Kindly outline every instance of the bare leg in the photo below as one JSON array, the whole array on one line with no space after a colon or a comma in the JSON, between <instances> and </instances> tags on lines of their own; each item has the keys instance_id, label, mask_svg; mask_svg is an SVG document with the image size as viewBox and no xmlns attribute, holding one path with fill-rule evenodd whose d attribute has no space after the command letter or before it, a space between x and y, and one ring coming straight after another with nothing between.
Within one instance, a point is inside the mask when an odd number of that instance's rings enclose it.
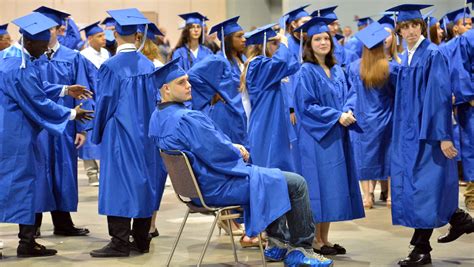
<instances>
[{"instance_id":1,"label":"bare leg","mask_svg":"<svg viewBox=\"0 0 474 267\"><path fill-rule=\"evenodd\" d=\"M370 209L373 207L373 203L370 191L371 183L371 181L363 180L360 182L362 188L363 194L363 202L364 208L369 209Z\"/></svg>"},{"instance_id":2,"label":"bare leg","mask_svg":"<svg viewBox=\"0 0 474 267\"><path fill-rule=\"evenodd\" d=\"M329 234L330 224L329 222L325 223L322 223L321 226L321 234L322 240L324 244L325 245L331 247L333 246L333 244L329 242L328 238Z\"/></svg>"},{"instance_id":3,"label":"bare leg","mask_svg":"<svg viewBox=\"0 0 474 267\"><path fill-rule=\"evenodd\" d=\"M155 224L157 215L157 211L155 211L152 216L151 223L149 231L149 233L153 233L156 229L156 225Z\"/></svg>"}]
</instances>

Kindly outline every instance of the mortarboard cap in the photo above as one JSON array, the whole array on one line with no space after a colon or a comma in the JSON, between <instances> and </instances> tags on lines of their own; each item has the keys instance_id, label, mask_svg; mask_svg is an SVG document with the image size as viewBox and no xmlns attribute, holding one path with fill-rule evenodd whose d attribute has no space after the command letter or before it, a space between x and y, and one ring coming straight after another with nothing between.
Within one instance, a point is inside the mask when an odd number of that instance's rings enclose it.
<instances>
[{"instance_id":1,"label":"mortarboard cap","mask_svg":"<svg viewBox=\"0 0 474 267\"><path fill-rule=\"evenodd\" d=\"M318 34L329 31L328 25L333 22L337 20L333 18L317 17L313 17L313 18L295 30L295 31L299 32L300 31L306 32L308 37L312 37L313 35Z\"/></svg>"},{"instance_id":2,"label":"mortarboard cap","mask_svg":"<svg viewBox=\"0 0 474 267\"><path fill-rule=\"evenodd\" d=\"M7 27L8 29L8 23L1 25L0 26L0 35L3 35L8 34Z\"/></svg>"},{"instance_id":3,"label":"mortarboard cap","mask_svg":"<svg viewBox=\"0 0 474 267\"><path fill-rule=\"evenodd\" d=\"M221 42L224 38L224 37L229 35L235 32L240 31L242 30L241 26L237 23L239 16L238 16L231 18L220 23L212 27L209 34L216 32L218 37Z\"/></svg>"},{"instance_id":4,"label":"mortarboard cap","mask_svg":"<svg viewBox=\"0 0 474 267\"><path fill-rule=\"evenodd\" d=\"M162 32L159 29L154 23L150 23L148 24L147 35L147 39L154 40L155 40L156 36L157 35L164 36ZM145 30L145 25L139 25L138 28L138 32L139 32L143 33Z\"/></svg>"},{"instance_id":5,"label":"mortarboard cap","mask_svg":"<svg viewBox=\"0 0 474 267\"><path fill-rule=\"evenodd\" d=\"M107 13L116 21L116 25L115 25L117 33L121 35L131 35L137 32L137 25L148 24L151 22L136 8L130 8L128 9L112 10L108 10Z\"/></svg>"},{"instance_id":6,"label":"mortarboard cap","mask_svg":"<svg viewBox=\"0 0 474 267\"><path fill-rule=\"evenodd\" d=\"M310 5L308 4L306 5L305 5L290 11L285 14L284 16L287 16L286 23L290 23L303 17L310 16L304 9Z\"/></svg>"},{"instance_id":7,"label":"mortarboard cap","mask_svg":"<svg viewBox=\"0 0 474 267\"><path fill-rule=\"evenodd\" d=\"M99 25L100 21L95 22L87 26L82 28L81 31L84 31L87 38L88 37L94 35L98 33L100 33L104 31Z\"/></svg>"},{"instance_id":8,"label":"mortarboard cap","mask_svg":"<svg viewBox=\"0 0 474 267\"><path fill-rule=\"evenodd\" d=\"M446 15L450 21L454 23L455 24L460 20L465 18L465 16L470 18L471 12L469 8L470 7L464 7L457 10L450 12L447 14Z\"/></svg>"},{"instance_id":9,"label":"mortarboard cap","mask_svg":"<svg viewBox=\"0 0 474 267\"><path fill-rule=\"evenodd\" d=\"M155 86L160 89L163 85L168 83L178 78L186 75L186 72L179 66L180 57L176 58L177 59L172 60L166 64L162 67L155 70L152 74L152 76L155 82Z\"/></svg>"},{"instance_id":10,"label":"mortarboard cap","mask_svg":"<svg viewBox=\"0 0 474 267\"><path fill-rule=\"evenodd\" d=\"M344 36L340 34L336 34L335 37L337 41L339 41L344 38Z\"/></svg>"},{"instance_id":11,"label":"mortarboard cap","mask_svg":"<svg viewBox=\"0 0 474 267\"><path fill-rule=\"evenodd\" d=\"M101 23L101 25L105 25L107 27L111 27L115 26L115 20L111 17L106 17Z\"/></svg>"},{"instance_id":12,"label":"mortarboard cap","mask_svg":"<svg viewBox=\"0 0 474 267\"><path fill-rule=\"evenodd\" d=\"M392 16L386 15L384 16L378 20L378 23L382 25L384 28L388 28L392 30L394 30L395 21L392 18Z\"/></svg>"},{"instance_id":13,"label":"mortarboard cap","mask_svg":"<svg viewBox=\"0 0 474 267\"><path fill-rule=\"evenodd\" d=\"M246 45L254 45L263 44L269 39L276 36L276 32L271 28L276 25L274 22L273 24L269 24L258 28L252 31L245 34L244 36L246 39Z\"/></svg>"},{"instance_id":14,"label":"mortarboard cap","mask_svg":"<svg viewBox=\"0 0 474 267\"><path fill-rule=\"evenodd\" d=\"M182 14L178 15L185 20L185 23L186 25L191 24L198 24L202 26L204 25L204 22L210 20L205 16L203 15L198 12L192 12L190 13Z\"/></svg>"},{"instance_id":15,"label":"mortarboard cap","mask_svg":"<svg viewBox=\"0 0 474 267\"><path fill-rule=\"evenodd\" d=\"M338 20L338 18L335 12L335 9L339 6L335 5L337 6L333 6L317 10L316 10L310 15L313 17L321 17L328 18L336 20Z\"/></svg>"},{"instance_id":16,"label":"mortarboard cap","mask_svg":"<svg viewBox=\"0 0 474 267\"><path fill-rule=\"evenodd\" d=\"M32 12L32 13L14 20L11 22L16 25L20 28L20 32L24 35L25 38L32 40L49 41L50 39L50 28L58 26L58 23L49 18L42 14L37 12Z\"/></svg>"},{"instance_id":17,"label":"mortarboard cap","mask_svg":"<svg viewBox=\"0 0 474 267\"><path fill-rule=\"evenodd\" d=\"M107 29L103 32L105 32L106 45L108 46L112 46L115 42L115 39L114 34L112 30L107 30Z\"/></svg>"},{"instance_id":18,"label":"mortarboard cap","mask_svg":"<svg viewBox=\"0 0 474 267\"><path fill-rule=\"evenodd\" d=\"M377 22L372 23L362 30L355 34L355 37L363 43L366 48L371 49L381 43L390 35L381 24Z\"/></svg>"},{"instance_id":19,"label":"mortarboard cap","mask_svg":"<svg viewBox=\"0 0 474 267\"><path fill-rule=\"evenodd\" d=\"M386 11L393 11L398 12L396 19L396 23L401 22L417 19L423 19L423 17L420 10L426 8L433 6L431 5L410 4L403 4L389 9Z\"/></svg>"},{"instance_id":20,"label":"mortarboard cap","mask_svg":"<svg viewBox=\"0 0 474 267\"><path fill-rule=\"evenodd\" d=\"M435 17L432 16L433 12L434 14L435 9L432 10L423 15L423 18L427 24L428 28L429 28L435 25L438 21Z\"/></svg>"},{"instance_id":21,"label":"mortarboard cap","mask_svg":"<svg viewBox=\"0 0 474 267\"><path fill-rule=\"evenodd\" d=\"M360 18L357 20L355 21L357 21L357 25L358 27L365 26L366 26L374 22L374 20L370 17L363 17L365 18Z\"/></svg>"},{"instance_id":22,"label":"mortarboard cap","mask_svg":"<svg viewBox=\"0 0 474 267\"><path fill-rule=\"evenodd\" d=\"M54 9L44 6L42 6L33 11L35 12L38 12L46 16L54 21L59 25L63 25L66 18L70 16L70 14Z\"/></svg>"}]
</instances>

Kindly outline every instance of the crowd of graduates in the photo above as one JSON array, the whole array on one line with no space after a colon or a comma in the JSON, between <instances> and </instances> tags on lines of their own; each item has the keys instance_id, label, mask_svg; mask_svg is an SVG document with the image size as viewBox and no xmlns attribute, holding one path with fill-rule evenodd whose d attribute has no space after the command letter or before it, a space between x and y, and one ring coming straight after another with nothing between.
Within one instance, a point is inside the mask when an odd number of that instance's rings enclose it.
<instances>
[{"instance_id":1,"label":"crowd of graduates","mask_svg":"<svg viewBox=\"0 0 474 267\"><path fill-rule=\"evenodd\" d=\"M0 27L0 106L0 222L19 224L18 257L52 256L58 252L35 242L41 231L42 212L51 212L55 235L72 236L89 235L89 229L75 227L70 212L76 212L78 204L77 159L82 158L91 186L99 186L98 213L106 216L111 240L105 247L90 251L91 257L127 257L131 251L149 253L151 238L160 235L154 225L168 175L159 151L182 150L189 157L207 205L240 205L244 207L244 230L241 240L242 246L258 245L257 236L264 231L267 236L265 256L268 261L283 261L289 266L331 266L334 261L324 256L348 253L344 247L329 240L330 223L359 219L375 204L374 190L377 180L382 184L381 197L391 209L393 224L415 229L410 243L414 248L407 257L397 263L402 266L417 266L431 263L430 238L434 229L450 224L449 232L437 239L438 243L447 243L474 231L474 220L458 204L460 176L467 182L465 201L467 209L474 209L474 90L473 84L474 36L468 0L465 5L447 14L438 21L428 9L431 5L404 4L385 10L377 21L369 17L358 19L358 32L353 36L342 36L335 6L318 9L308 14L306 5L286 13L279 21L244 32L236 16L214 25L207 31L207 17L197 12L180 15L184 23L177 46L170 50L161 30L136 9L108 10L108 18L79 29L68 13L43 6L11 22L20 28L21 39L10 46L7 24ZM220 224L224 230L240 232L241 224Z\"/></svg>"}]
</instances>

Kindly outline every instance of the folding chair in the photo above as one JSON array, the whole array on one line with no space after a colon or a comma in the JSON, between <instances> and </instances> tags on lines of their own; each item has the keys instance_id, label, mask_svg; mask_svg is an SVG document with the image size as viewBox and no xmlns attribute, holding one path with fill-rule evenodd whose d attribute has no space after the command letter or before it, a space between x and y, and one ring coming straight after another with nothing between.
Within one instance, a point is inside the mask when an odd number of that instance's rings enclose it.
<instances>
[{"instance_id":1,"label":"folding chair","mask_svg":"<svg viewBox=\"0 0 474 267\"><path fill-rule=\"evenodd\" d=\"M165 266L169 266L187 220L190 213L200 213L204 215L213 215L215 217L201 253L198 261L197 266L201 265L203 259L216 225L218 221L226 221L228 225L231 225L231 220L240 218L242 214L226 212L234 210L241 211L241 206L211 207L206 204L188 158L184 152L177 150L166 151L160 150L160 153L170 177L175 193L179 201L187 205L188 208L185 215ZM234 237L231 230L230 237L234 255L234 259L237 264L238 261ZM259 245L263 266L266 266L266 263L263 251L262 236L259 234ZM191 200L193 198L199 199L203 206L196 206Z\"/></svg>"}]
</instances>

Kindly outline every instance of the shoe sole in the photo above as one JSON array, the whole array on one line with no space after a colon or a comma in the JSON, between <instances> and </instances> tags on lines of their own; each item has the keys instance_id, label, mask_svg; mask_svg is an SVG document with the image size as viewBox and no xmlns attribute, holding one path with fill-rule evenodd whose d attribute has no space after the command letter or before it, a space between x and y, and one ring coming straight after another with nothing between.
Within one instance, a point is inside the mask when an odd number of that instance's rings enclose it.
<instances>
[{"instance_id":1,"label":"shoe sole","mask_svg":"<svg viewBox=\"0 0 474 267\"><path fill-rule=\"evenodd\" d=\"M20 258L24 258L39 257L46 257L55 256L56 254L40 255L18 255L17 253L17 257Z\"/></svg>"},{"instance_id":2,"label":"shoe sole","mask_svg":"<svg viewBox=\"0 0 474 267\"><path fill-rule=\"evenodd\" d=\"M96 258L109 258L124 257L128 257L131 255L110 255L106 254L108 255L100 254L94 254L90 253L90 256Z\"/></svg>"}]
</instances>

